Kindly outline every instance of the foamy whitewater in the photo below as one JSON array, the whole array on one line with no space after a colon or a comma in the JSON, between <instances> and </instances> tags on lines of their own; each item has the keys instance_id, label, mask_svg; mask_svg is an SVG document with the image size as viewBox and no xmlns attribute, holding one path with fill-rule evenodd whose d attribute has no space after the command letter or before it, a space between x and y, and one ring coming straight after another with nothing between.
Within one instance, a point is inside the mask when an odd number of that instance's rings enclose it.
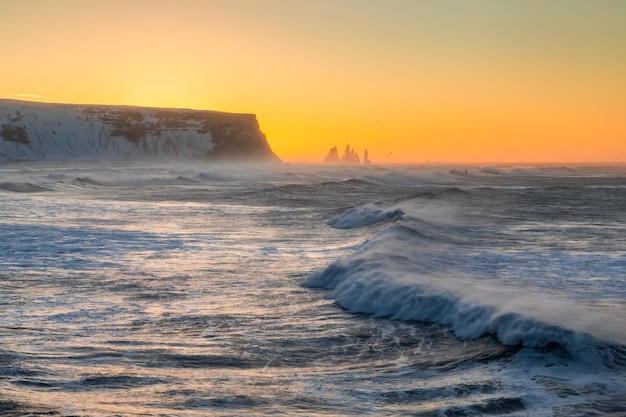
<instances>
[{"instance_id":1,"label":"foamy whitewater","mask_svg":"<svg viewBox=\"0 0 626 417\"><path fill-rule=\"evenodd\" d=\"M626 169L622 167L332 167L282 166L258 168L195 164L52 163L51 162L0 164L0 415L117 416L349 415L430 416L626 416Z\"/></svg>"}]
</instances>

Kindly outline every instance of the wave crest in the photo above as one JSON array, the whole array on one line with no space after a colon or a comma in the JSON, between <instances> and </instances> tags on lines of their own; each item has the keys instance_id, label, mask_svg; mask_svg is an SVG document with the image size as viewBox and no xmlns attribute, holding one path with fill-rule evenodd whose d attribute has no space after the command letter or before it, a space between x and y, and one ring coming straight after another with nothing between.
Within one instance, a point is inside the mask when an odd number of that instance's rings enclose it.
<instances>
[{"instance_id":1,"label":"wave crest","mask_svg":"<svg viewBox=\"0 0 626 417\"><path fill-rule=\"evenodd\" d=\"M400 218L404 215L403 211L397 208L385 208L375 203L351 208L346 210L342 213L330 219L327 223L333 227L339 229L349 229L361 227L381 222L381 221L388 220L392 221Z\"/></svg>"},{"instance_id":2,"label":"wave crest","mask_svg":"<svg viewBox=\"0 0 626 417\"><path fill-rule=\"evenodd\" d=\"M2 190L19 193L30 193L39 192L52 191L51 189L27 182L5 182L0 184L0 189Z\"/></svg>"},{"instance_id":3,"label":"wave crest","mask_svg":"<svg viewBox=\"0 0 626 417\"><path fill-rule=\"evenodd\" d=\"M471 237L465 236L463 227L443 226L405 216L401 220L378 231L374 237L360 245L353 253L334 262L309 276L303 285L330 290L328 297L350 312L371 314L377 317L428 322L449 326L460 339L474 339L487 335L495 335L502 344L539 348L559 346L573 354L608 346L626 346L623 334L623 324L616 322L610 312L576 304L569 300L560 300L556 294L545 294L522 283L507 283L491 278L471 274L484 272L486 267L476 264L487 255L474 245L468 247ZM348 226L358 226L358 212L347 211L338 217Z\"/></svg>"}]
</instances>

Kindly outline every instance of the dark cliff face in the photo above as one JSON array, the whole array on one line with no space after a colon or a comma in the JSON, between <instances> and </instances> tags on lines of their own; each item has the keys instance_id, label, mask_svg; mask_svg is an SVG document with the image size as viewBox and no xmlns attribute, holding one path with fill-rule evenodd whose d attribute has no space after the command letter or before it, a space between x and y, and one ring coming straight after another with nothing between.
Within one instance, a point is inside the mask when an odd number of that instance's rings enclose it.
<instances>
[{"instance_id":1,"label":"dark cliff face","mask_svg":"<svg viewBox=\"0 0 626 417\"><path fill-rule=\"evenodd\" d=\"M107 106L93 106L85 109L84 113L88 116L109 123L112 127L111 136L121 136L132 142L137 142L149 135L161 136L164 132L181 131L194 131L199 134L211 134L214 147L203 156L210 160L250 160L272 162L277 162L281 160L273 153L265 136L261 131L255 115L181 109L164 109L152 108L148 109L151 117L147 120L138 108L111 108Z\"/></svg>"},{"instance_id":2,"label":"dark cliff face","mask_svg":"<svg viewBox=\"0 0 626 417\"><path fill-rule=\"evenodd\" d=\"M244 115L231 115L227 117L211 121L207 121L203 124L204 128L211 132L215 146L207 155L208 159L218 160L235 159L239 160L263 158L278 161L278 157L272 152L264 134L260 130L258 122L254 115Z\"/></svg>"},{"instance_id":3,"label":"dark cliff face","mask_svg":"<svg viewBox=\"0 0 626 417\"><path fill-rule=\"evenodd\" d=\"M14 115L8 117L6 123L0 125L0 135L5 141L9 141L19 143L27 146L30 142L26 131L24 127L20 125L20 121L23 119L23 115L17 110Z\"/></svg>"},{"instance_id":4,"label":"dark cliff face","mask_svg":"<svg viewBox=\"0 0 626 417\"><path fill-rule=\"evenodd\" d=\"M255 115L181 109L172 109L114 106L76 105L34 103L0 99L0 146L3 141L24 145L20 151L27 159L29 151L43 158L64 153L58 149L64 145L66 149L76 148L78 138L83 138L80 148L91 147L88 156L97 158L99 152L105 149L110 155L112 146L125 157L130 153L137 157L143 158L157 155L162 158L183 156L214 161L228 161L277 162L281 161L272 151L265 136L261 131ZM5 147L5 153L14 149Z\"/></svg>"}]
</instances>

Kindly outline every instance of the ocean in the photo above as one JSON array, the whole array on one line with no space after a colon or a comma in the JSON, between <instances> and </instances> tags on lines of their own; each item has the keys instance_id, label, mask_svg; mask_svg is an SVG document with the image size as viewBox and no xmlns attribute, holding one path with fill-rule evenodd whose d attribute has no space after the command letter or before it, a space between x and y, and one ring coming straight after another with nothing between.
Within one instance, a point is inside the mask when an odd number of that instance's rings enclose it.
<instances>
[{"instance_id":1,"label":"ocean","mask_svg":"<svg viewBox=\"0 0 626 417\"><path fill-rule=\"evenodd\" d=\"M0 416L263 416L267 415L478 416L626 416L626 166L293 166L255 167L176 163L26 162L0 165Z\"/></svg>"}]
</instances>

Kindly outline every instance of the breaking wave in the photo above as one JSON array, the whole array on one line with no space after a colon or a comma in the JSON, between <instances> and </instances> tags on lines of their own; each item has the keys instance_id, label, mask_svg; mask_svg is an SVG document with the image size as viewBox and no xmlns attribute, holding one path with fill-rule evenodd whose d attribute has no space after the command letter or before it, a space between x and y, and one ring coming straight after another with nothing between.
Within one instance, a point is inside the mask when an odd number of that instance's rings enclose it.
<instances>
[{"instance_id":1,"label":"breaking wave","mask_svg":"<svg viewBox=\"0 0 626 417\"><path fill-rule=\"evenodd\" d=\"M485 236L479 237L473 228L438 224L411 217L397 208L369 204L348 210L328 221L330 225L337 228L357 227L389 219L399 220L382 228L370 239L364 242L352 253L313 273L305 282L305 286L330 290L328 296L349 312L370 314L391 319L429 322L449 326L459 338L471 340L487 335L495 335L502 344L538 348L560 348L574 355L586 356L590 350L597 353L602 350L603 362L611 362L617 357L618 366L626 366L626 326L614 317L616 313L593 308L583 302L576 303L569 299L559 299L557 290L542 292L540 288L528 284L530 278L507 282L489 272L499 269L498 263L508 263L506 255L493 256L485 245ZM607 359L605 347L611 347Z\"/></svg>"},{"instance_id":2,"label":"breaking wave","mask_svg":"<svg viewBox=\"0 0 626 417\"><path fill-rule=\"evenodd\" d=\"M330 219L327 223L335 228L342 229L347 229L356 228L373 224L386 220L393 220L401 218L404 213L399 208L385 208L376 203L372 203L364 206L351 208L336 216Z\"/></svg>"}]
</instances>

